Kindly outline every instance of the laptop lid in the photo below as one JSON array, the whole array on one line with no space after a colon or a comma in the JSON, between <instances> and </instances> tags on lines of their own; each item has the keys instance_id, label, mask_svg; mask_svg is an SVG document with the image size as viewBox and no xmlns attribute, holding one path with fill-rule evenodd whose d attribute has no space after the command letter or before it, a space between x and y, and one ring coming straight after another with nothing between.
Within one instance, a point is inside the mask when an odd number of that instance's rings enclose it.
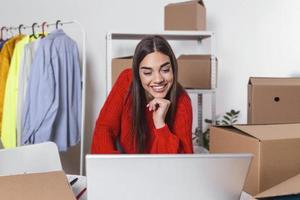
<instances>
[{"instance_id":1,"label":"laptop lid","mask_svg":"<svg viewBox=\"0 0 300 200\"><path fill-rule=\"evenodd\" d=\"M43 143L23 146L7 149L0 149L0 176L4 176L21 174L28 173L36 173L62 170L61 162L60 159L58 149L56 144L52 142L47 142Z\"/></svg>"},{"instance_id":2,"label":"laptop lid","mask_svg":"<svg viewBox=\"0 0 300 200\"><path fill-rule=\"evenodd\" d=\"M86 155L87 182L88 200L100 200L98 199L112 200L181 200L185 199L190 200L199 200L203 199L212 200L239 200L251 160L252 154L204 154L206 155L193 154L187 155L187 154L175 155Z\"/></svg>"}]
</instances>

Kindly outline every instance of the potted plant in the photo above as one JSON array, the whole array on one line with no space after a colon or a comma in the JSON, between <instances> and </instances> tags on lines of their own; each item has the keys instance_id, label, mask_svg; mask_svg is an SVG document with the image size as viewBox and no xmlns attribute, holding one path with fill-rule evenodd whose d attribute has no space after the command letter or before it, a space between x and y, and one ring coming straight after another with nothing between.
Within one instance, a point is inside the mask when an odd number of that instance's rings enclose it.
<instances>
[{"instance_id":1,"label":"potted plant","mask_svg":"<svg viewBox=\"0 0 300 200\"><path fill-rule=\"evenodd\" d=\"M202 132L201 131L201 130L198 126L195 130L195 131L193 134L193 140L196 146L194 147L195 153L204 153L208 152L209 148L209 130L210 132L209 126L206 131ZM234 124L238 121L238 116L239 118L240 111L237 111L233 109L228 112L225 113L220 120L216 120L215 126L216 125L223 125L228 126ZM212 120L210 119L205 119L205 122L209 124L210 127L212 124Z\"/></svg>"}]
</instances>

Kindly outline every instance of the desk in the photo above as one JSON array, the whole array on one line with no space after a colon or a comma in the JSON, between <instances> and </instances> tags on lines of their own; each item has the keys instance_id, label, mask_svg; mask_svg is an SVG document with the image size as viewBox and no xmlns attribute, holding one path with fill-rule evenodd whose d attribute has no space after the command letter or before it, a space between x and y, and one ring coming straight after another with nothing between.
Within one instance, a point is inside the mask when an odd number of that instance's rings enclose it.
<instances>
[{"instance_id":1,"label":"desk","mask_svg":"<svg viewBox=\"0 0 300 200\"><path fill-rule=\"evenodd\" d=\"M72 187L72 189L76 197L84 188L86 188L87 183L86 178L85 176L73 175L67 175L67 177L70 183L74 178L78 178L78 180ZM243 191L240 200L252 200L253 198L252 196L244 192ZM85 191L81 197L80 196L79 200L87 200L87 192Z\"/></svg>"},{"instance_id":2,"label":"desk","mask_svg":"<svg viewBox=\"0 0 300 200\"><path fill-rule=\"evenodd\" d=\"M68 181L70 182L75 179L73 178L78 178L78 181L72 185L72 189L75 196L76 197L80 192L86 188L87 184L86 178L85 176L73 175L67 175ZM87 193L86 190L83 194L78 200L87 200Z\"/></svg>"}]
</instances>

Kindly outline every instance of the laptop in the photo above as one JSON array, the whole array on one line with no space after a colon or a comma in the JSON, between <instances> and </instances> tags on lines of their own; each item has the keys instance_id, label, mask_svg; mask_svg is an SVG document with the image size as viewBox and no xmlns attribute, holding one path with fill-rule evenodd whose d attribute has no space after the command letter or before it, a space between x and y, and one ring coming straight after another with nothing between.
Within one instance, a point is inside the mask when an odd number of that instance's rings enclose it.
<instances>
[{"instance_id":1,"label":"laptop","mask_svg":"<svg viewBox=\"0 0 300 200\"><path fill-rule=\"evenodd\" d=\"M28 173L40 173L45 172L62 170L61 162L60 159L58 149L56 144L52 142L44 142L46 143L35 144L6 149L0 149L0 176L4 176L21 174Z\"/></svg>"},{"instance_id":2,"label":"laptop","mask_svg":"<svg viewBox=\"0 0 300 200\"><path fill-rule=\"evenodd\" d=\"M178 154L174 155L86 155L86 161L87 183L88 200L186 200L239 200L248 171L249 166L252 158L251 154Z\"/></svg>"}]
</instances>

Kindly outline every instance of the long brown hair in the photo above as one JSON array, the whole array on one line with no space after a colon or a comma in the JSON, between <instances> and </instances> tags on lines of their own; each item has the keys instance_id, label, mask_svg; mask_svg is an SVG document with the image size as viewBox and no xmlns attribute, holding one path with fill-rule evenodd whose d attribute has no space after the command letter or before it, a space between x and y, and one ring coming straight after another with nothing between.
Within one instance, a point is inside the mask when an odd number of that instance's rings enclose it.
<instances>
[{"instance_id":1,"label":"long brown hair","mask_svg":"<svg viewBox=\"0 0 300 200\"><path fill-rule=\"evenodd\" d=\"M148 134L148 130L146 118L144 111L147 103L146 100L146 96L144 88L142 86L139 73L139 66L144 57L149 54L155 52L159 52L169 56L173 72L173 83L166 97L171 103L166 116L166 123L171 131L173 127L173 119L175 115L176 111L177 100L182 88L177 81L177 61L173 51L171 47L168 42L164 38L160 36L155 35L153 36L148 36L141 40L137 46L133 58L133 63L132 67L133 71L133 80L131 88L132 102L132 118L133 116L132 126L133 130L132 130L134 141L137 147L139 153L145 153L145 150L148 139L147 132Z\"/></svg>"}]
</instances>

